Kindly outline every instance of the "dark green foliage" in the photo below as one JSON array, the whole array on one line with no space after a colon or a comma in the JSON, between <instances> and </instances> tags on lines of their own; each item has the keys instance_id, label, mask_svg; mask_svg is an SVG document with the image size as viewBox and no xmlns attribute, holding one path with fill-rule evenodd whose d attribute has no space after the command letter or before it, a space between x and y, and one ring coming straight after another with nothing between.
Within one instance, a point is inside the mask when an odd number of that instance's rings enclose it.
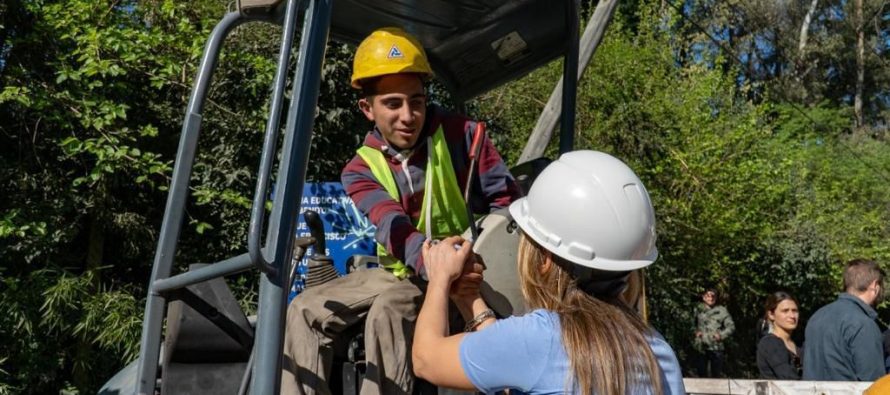
<instances>
[{"instance_id":1,"label":"dark green foliage","mask_svg":"<svg viewBox=\"0 0 890 395\"><path fill-rule=\"evenodd\" d=\"M53 393L63 389L90 394L136 354L145 294L188 95L207 36L225 12L226 2L120 1L101 2L87 1L49 2L15 1L3 4L0 26L0 161L0 257L0 393ZM253 23L239 28L226 44L205 106L201 137L191 185L192 192L177 260L181 269L193 262L213 262L244 252L247 226L281 29ZM357 145L366 126L354 108L354 95L348 85L350 50L342 45L330 46L313 149L318 154L310 164L310 179L339 180L339 168ZM235 279L236 291L248 309L255 308L255 275L248 274Z\"/></svg>"}]
</instances>

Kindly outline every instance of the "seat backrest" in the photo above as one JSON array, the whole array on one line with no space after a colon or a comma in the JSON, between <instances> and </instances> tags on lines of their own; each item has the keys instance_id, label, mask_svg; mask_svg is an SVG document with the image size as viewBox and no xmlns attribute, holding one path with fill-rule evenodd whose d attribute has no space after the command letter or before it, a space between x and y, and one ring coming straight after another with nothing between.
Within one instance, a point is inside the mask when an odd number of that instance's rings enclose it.
<instances>
[{"instance_id":1,"label":"seat backrest","mask_svg":"<svg viewBox=\"0 0 890 395\"><path fill-rule=\"evenodd\" d=\"M164 364L175 362L195 363L200 362L218 363L223 362L246 362L249 357L253 343L254 331L233 294L223 278L217 278L190 286L186 290L176 295L179 299L169 304L167 315L167 328L164 342L165 350ZM207 265L205 264L192 264L190 271Z\"/></svg>"}]
</instances>

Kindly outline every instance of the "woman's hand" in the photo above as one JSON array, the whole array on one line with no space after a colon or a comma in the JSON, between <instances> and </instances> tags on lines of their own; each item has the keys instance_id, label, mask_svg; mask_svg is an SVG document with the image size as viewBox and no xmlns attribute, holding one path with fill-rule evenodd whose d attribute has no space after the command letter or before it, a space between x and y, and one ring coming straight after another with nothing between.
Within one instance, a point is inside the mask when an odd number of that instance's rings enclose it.
<instances>
[{"instance_id":1,"label":"woman's hand","mask_svg":"<svg viewBox=\"0 0 890 395\"><path fill-rule=\"evenodd\" d=\"M463 239L458 236L453 236L434 244L428 240L424 242L422 251L428 277L430 284L444 285L446 288L463 273L472 253L472 243Z\"/></svg>"}]
</instances>

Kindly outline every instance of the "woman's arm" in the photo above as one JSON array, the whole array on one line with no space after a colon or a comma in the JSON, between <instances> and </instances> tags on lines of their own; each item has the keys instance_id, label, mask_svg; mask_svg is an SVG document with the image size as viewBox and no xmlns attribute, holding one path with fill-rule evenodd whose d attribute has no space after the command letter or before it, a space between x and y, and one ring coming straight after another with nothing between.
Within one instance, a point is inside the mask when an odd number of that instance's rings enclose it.
<instances>
[{"instance_id":1,"label":"woman's arm","mask_svg":"<svg viewBox=\"0 0 890 395\"><path fill-rule=\"evenodd\" d=\"M424 260L426 264L429 281L424 301L416 324L412 350L413 371L416 375L438 386L467 390L475 390L460 363L459 349L463 334L448 336L448 303L452 282L462 275L466 261L471 253L471 243L465 241L459 250L454 246L462 240L458 237L453 237L444 240L434 247L428 242L423 245Z\"/></svg>"}]
</instances>

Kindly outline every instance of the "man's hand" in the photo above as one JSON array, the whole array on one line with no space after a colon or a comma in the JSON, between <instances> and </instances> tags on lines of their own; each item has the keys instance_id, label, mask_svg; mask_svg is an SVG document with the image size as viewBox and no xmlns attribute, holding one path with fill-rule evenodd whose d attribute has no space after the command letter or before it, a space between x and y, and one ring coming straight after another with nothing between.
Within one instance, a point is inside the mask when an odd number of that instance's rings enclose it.
<instances>
[{"instance_id":1,"label":"man's hand","mask_svg":"<svg viewBox=\"0 0 890 395\"><path fill-rule=\"evenodd\" d=\"M481 298L480 287L484 277L482 273L485 267L479 256L472 253L465 265L459 278L451 284L450 297L455 304L462 313L466 310L470 309L474 300Z\"/></svg>"}]
</instances>

